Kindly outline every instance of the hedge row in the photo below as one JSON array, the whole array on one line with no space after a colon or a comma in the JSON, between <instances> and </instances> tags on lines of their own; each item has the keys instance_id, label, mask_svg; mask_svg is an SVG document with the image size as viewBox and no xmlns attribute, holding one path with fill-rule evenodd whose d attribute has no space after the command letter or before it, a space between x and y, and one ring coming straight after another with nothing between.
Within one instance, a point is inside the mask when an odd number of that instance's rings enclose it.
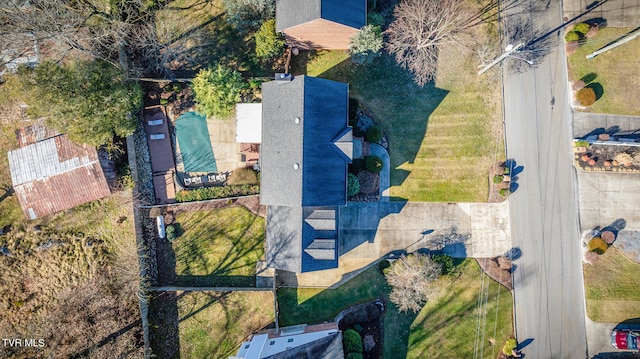
<instances>
[{"instance_id":1,"label":"hedge row","mask_svg":"<svg viewBox=\"0 0 640 359\"><path fill-rule=\"evenodd\" d=\"M260 193L260 185L227 185L229 186L207 187L179 191L176 195L176 202L187 202L223 198L234 197L258 194Z\"/></svg>"}]
</instances>

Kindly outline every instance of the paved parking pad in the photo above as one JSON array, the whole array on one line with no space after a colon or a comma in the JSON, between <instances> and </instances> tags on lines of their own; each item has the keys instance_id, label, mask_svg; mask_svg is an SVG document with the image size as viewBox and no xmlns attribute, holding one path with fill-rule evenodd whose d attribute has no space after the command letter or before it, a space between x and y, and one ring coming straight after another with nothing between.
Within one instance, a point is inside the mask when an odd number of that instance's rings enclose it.
<instances>
[{"instance_id":1,"label":"paved parking pad","mask_svg":"<svg viewBox=\"0 0 640 359\"><path fill-rule=\"evenodd\" d=\"M636 209L640 201L640 174L622 173L597 173L578 170L578 178L580 217L581 230L589 230L598 226L603 227L610 225L619 218L626 220L626 230L640 230L640 212Z\"/></svg>"}]
</instances>

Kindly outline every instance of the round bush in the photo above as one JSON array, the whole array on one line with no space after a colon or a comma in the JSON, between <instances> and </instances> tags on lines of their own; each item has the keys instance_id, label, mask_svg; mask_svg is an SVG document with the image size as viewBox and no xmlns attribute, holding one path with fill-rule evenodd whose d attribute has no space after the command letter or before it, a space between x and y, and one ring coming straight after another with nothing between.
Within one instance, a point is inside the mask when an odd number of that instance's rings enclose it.
<instances>
[{"instance_id":1,"label":"round bush","mask_svg":"<svg viewBox=\"0 0 640 359\"><path fill-rule=\"evenodd\" d=\"M590 27L590 25L586 23L580 23L574 26L573 31L581 34L584 35L589 31Z\"/></svg>"},{"instance_id":2,"label":"round bush","mask_svg":"<svg viewBox=\"0 0 640 359\"><path fill-rule=\"evenodd\" d=\"M173 242L177 237L175 230L175 227L172 225L167 225L165 228L165 232L166 238L168 241Z\"/></svg>"},{"instance_id":3,"label":"round bush","mask_svg":"<svg viewBox=\"0 0 640 359\"><path fill-rule=\"evenodd\" d=\"M348 180L347 193L349 197L358 194L360 191L360 184L357 176L349 172L348 176Z\"/></svg>"},{"instance_id":4,"label":"round bush","mask_svg":"<svg viewBox=\"0 0 640 359\"><path fill-rule=\"evenodd\" d=\"M501 189L499 192L500 196L505 197L507 197L510 193L511 192L507 189Z\"/></svg>"},{"instance_id":5,"label":"round bush","mask_svg":"<svg viewBox=\"0 0 640 359\"><path fill-rule=\"evenodd\" d=\"M517 348L517 341L515 338L511 338L507 340L504 345L502 351L504 355L510 356L512 355L512 351Z\"/></svg>"},{"instance_id":6,"label":"round bush","mask_svg":"<svg viewBox=\"0 0 640 359\"><path fill-rule=\"evenodd\" d=\"M608 247L607 243L601 238L599 237L594 237L589 241L588 246L587 246L589 250L598 254L601 255L605 253Z\"/></svg>"},{"instance_id":7,"label":"round bush","mask_svg":"<svg viewBox=\"0 0 640 359\"><path fill-rule=\"evenodd\" d=\"M353 352L348 354L347 353L346 359L363 359L363 355L360 353Z\"/></svg>"},{"instance_id":8,"label":"round bush","mask_svg":"<svg viewBox=\"0 0 640 359\"><path fill-rule=\"evenodd\" d=\"M441 267L441 274L444 275L451 273L453 270L454 266L452 257L446 254L436 254L431 257L432 261L435 263L439 264Z\"/></svg>"},{"instance_id":9,"label":"round bush","mask_svg":"<svg viewBox=\"0 0 640 359\"><path fill-rule=\"evenodd\" d=\"M378 269L381 273L385 274L385 271L389 268L391 264L390 264L389 260L385 259L382 259L382 260L378 262Z\"/></svg>"},{"instance_id":10,"label":"round bush","mask_svg":"<svg viewBox=\"0 0 640 359\"><path fill-rule=\"evenodd\" d=\"M495 175L493 178L493 182L494 184L498 184L502 182L504 180L504 176L502 175Z\"/></svg>"},{"instance_id":11,"label":"round bush","mask_svg":"<svg viewBox=\"0 0 640 359\"><path fill-rule=\"evenodd\" d=\"M365 329L359 324L355 324L353 328L355 330L359 333L363 333L361 332Z\"/></svg>"},{"instance_id":12,"label":"round bush","mask_svg":"<svg viewBox=\"0 0 640 359\"><path fill-rule=\"evenodd\" d=\"M589 106L596 102L596 95L594 90L593 89L589 87L585 87L578 91L577 96L578 102L583 106Z\"/></svg>"},{"instance_id":13,"label":"round bush","mask_svg":"<svg viewBox=\"0 0 640 359\"><path fill-rule=\"evenodd\" d=\"M363 346L362 339L359 333L352 329L346 329L343 334L343 340L344 348L345 352L350 353L363 353Z\"/></svg>"},{"instance_id":14,"label":"round bush","mask_svg":"<svg viewBox=\"0 0 640 359\"><path fill-rule=\"evenodd\" d=\"M350 172L357 175L359 173L364 170L365 170L365 163L364 159L354 159L350 167Z\"/></svg>"},{"instance_id":15,"label":"round bush","mask_svg":"<svg viewBox=\"0 0 640 359\"><path fill-rule=\"evenodd\" d=\"M379 143L383 136L383 132L381 128L377 126L372 126L367 129L365 139L367 142L374 143Z\"/></svg>"},{"instance_id":16,"label":"round bush","mask_svg":"<svg viewBox=\"0 0 640 359\"><path fill-rule=\"evenodd\" d=\"M570 31L566 33L565 37L565 41L568 42L572 42L580 40L581 36L582 35L578 32L574 31Z\"/></svg>"},{"instance_id":17,"label":"round bush","mask_svg":"<svg viewBox=\"0 0 640 359\"><path fill-rule=\"evenodd\" d=\"M379 13L375 12L369 12L367 16L367 24L369 25L376 26L381 28L385 25L385 20L383 16Z\"/></svg>"},{"instance_id":18,"label":"round bush","mask_svg":"<svg viewBox=\"0 0 640 359\"><path fill-rule=\"evenodd\" d=\"M380 173L383 167L383 163L381 158L377 156L370 155L365 158L365 168L369 171L373 173Z\"/></svg>"},{"instance_id":19,"label":"round bush","mask_svg":"<svg viewBox=\"0 0 640 359\"><path fill-rule=\"evenodd\" d=\"M357 176L359 182L360 192L361 192L367 195L373 194L379 192L379 175L368 171L361 171Z\"/></svg>"}]
</instances>

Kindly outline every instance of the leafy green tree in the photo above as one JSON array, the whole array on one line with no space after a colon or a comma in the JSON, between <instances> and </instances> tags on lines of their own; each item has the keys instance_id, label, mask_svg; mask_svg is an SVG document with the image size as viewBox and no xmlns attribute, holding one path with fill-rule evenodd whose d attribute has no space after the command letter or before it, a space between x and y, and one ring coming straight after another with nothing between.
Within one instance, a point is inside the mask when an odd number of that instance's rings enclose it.
<instances>
[{"instance_id":1,"label":"leafy green tree","mask_svg":"<svg viewBox=\"0 0 640 359\"><path fill-rule=\"evenodd\" d=\"M232 70L221 65L217 65L201 70L192 81L192 88L194 92L197 112L198 111L207 115L222 118L229 118L232 114L235 106L241 99L241 94L246 86L242 77L238 71Z\"/></svg>"},{"instance_id":2,"label":"leafy green tree","mask_svg":"<svg viewBox=\"0 0 640 359\"><path fill-rule=\"evenodd\" d=\"M222 0L226 8L227 20L236 27L241 30L256 30L264 22L274 18L275 12L275 0Z\"/></svg>"},{"instance_id":3,"label":"leafy green tree","mask_svg":"<svg viewBox=\"0 0 640 359\"><path fill-rule=\"evenodd\" d=\"M380 56L381 52L380 51L384 45L382 34L379 26L367 25L362 27L358 33L352 37L349 46L349 51L352 59L355 63L362 64L370 64L375 58Z\"/></svg>"},{"instance_id":4,"label":"leafy green tree","mask_svg":"<svg viewBox=\"0 0 640 359\"><path fill-rule=\"evenodd\" d=\"M115 137L125 137L135 132L136 122L133 115L142 105L142 88L134 82L123 81L121 70L104 61L79 61L61 66L52 62L44 62L34 68L22 67L8 79L10 88L14 91L14 96L28 104L27 114L36 117L45 117L49 125L61 133L65 133L75 142L96 146L101 145L112 145Z\"/></svg>"},{"instance_id":5,"label":"leafy green tree","mask_svg":"<svg viewBox=\"0 0 640 359\"><path fill-rule=\"evenodd\" d=\"M270 59L277 57L281 52L285 44L285 41L283 36L275 31L275 20L271 19L263 23L255 34L256 48L256 54L259 58Z\"/></svg>"}]
</instances>

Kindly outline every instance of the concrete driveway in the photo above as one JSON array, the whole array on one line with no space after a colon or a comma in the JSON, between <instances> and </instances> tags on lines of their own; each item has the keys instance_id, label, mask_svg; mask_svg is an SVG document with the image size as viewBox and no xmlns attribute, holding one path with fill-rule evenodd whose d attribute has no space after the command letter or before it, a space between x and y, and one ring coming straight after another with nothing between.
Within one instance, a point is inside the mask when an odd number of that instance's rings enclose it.
<instances>
[{"instance_id":1,"label":"concrete driveway","mask_svg":"<svg viewBox=\"0 0 640 359\"><path fill-rule=\"evenodd\" d=\"M563 0L564 17L572 18L586 11L587 7L591 7L594 3L605 3L596 8L583 19L602 17L607 20L607 25L614 27L627 27L640 25L640 0L602 0L598 1L594 0Z\"/></svg>"},{"instance_id":2,"label":"concrete driveway","mask_svg":"<svg viewBox=\"0 0 640 359\"><path fill-rule=\"evenodd\" d=\"M509 203L437 203L415 202L349 202L347 206L340 209L339 254L339 268L308 273L299 274L297 278L298 286L316 286L327 287L351 278L369 265L389 253L402 251L411 252L425 248L432 250L442 250L456 257L492 257L504 254L512 248L511 241L509 215Z\"/></svg>"},{"instance_id":3,"label":"concrete driveway","mask_svg":"<svg viewBox=\"0 0 640 359\"><path fill-rule=\"evenodd\" d=\"M640 230L640 213L637 208L640 201L640 174L624 173L607 173L585 172L578 169L578 177L580 220L581 230L590 230L597 226L604 227L621 218L626 221L626 230Z\"/></svg>"}]
</instances>

